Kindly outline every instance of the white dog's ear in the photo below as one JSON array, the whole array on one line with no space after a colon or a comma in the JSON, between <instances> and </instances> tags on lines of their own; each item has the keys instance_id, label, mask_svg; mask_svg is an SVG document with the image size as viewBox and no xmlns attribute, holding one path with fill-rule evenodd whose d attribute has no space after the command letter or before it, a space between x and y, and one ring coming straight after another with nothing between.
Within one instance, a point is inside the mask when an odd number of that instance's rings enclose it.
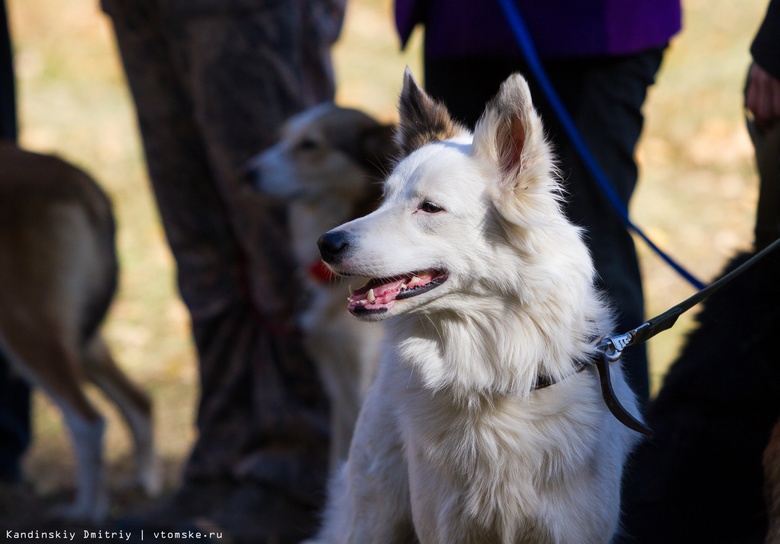
<instances>
[{"instance_id":1,"label":"white dog's ear","mask_svg":"<svg viewBox=\"0 0 780 544\"><path fill-rule=\"evenodd\" d=\"M454 137L465 132L465 128L450 117L449 113L444 105L432 99L416 82L409 68L407 68L404 75L403 87L399 103L400 122L396 135L396 142L402 158L426 144Z\"/></svg>"},{"instance_id":2,"label":"white dog's ear","mask_svg":"<svg viewBox=\"0 0 780 544\"><path fill-rule=\"evenodd\" d=\"M545 140L540 119L533 106L530 91L527 83L521 75L515 73L502 84L498 93L488 104L475 129L474 144L475 153L492 161L500 167L500 191L505 197L511 192L519 196L518 191L529 189L541 189L540 184L547 190L556 184L552 175L553 165L549 144Z\"/></svg>"}]
</instances>

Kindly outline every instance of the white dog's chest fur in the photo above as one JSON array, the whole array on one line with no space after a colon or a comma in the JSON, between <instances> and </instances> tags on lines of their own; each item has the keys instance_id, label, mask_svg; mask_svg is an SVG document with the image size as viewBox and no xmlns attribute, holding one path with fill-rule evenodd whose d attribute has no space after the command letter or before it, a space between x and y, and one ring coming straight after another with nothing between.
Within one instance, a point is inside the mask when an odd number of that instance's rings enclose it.
<instances>
[{"instance_id":1,"label":"white dog's chest fur","mask_svg":"<svg viewBox=\"0 0 780 544\"><path fill-rule=\"evenodd\" d=\"M615 531L616 507L602 499L618 495L614 480L603 476L621 471L624 453L634 438L611 417L600 397L595 368L578 373L555 385L532 393L530 398L492 397L477 394L461 399L447 389L434 392L424 386L419 373L407 366L394 366L399 356L390 356L373 394L386 397L381 404L394 406L394 430L405 454L412 514L418 535L423 542L491 542L504 543L602 542ZM470 365L481 366L482 362L470 361Z\"/></svg>"}]
</instances>

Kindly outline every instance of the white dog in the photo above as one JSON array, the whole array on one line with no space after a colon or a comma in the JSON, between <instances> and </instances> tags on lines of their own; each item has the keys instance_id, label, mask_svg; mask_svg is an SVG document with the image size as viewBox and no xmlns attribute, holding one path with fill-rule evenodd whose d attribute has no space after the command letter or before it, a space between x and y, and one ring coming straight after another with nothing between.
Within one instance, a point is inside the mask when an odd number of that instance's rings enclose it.
<instances>
[{"instance_id":1,"label":"white dog","mask_svg":"<svg viewBox=\"0 0 780 544\"><path fill-rule=\"evenodd\" d=\"M361 411L347 463L334 481L318 543L564 543L585 544L608 543L618 526L622 467L638 436L614 419L601 398L597 373L587 362L594 356L597 339L611 331L611 315L593 284L594 270L580 231L563 216L551 153L524 80L516 74L505 82L482 116L473 135L451 120L445 108L424 94L407 71L401 98L398 143L405 156L386 181L384 201L377 211L324 234L318 243L324 259L337 274L375 277L349 297L348 311L365 320L386 320L386 341L378 375ZM610 370L617 395L635 416L637 405L617 363Z\"/></svg>"},{"instance_id":2,"label":"white dog","mask_svg":"<svg viewBox=\"0 0 780 544\"><path fill-rule=\"evenodd\" d=\"M381 181L387 174L396 149L393 141L394 127L382 124L362 111L324 103L298 114L285 123L278 143L251 159L247 165L246 177L256 191L287 205L292 245L300 270L302 283L307 292L306 303L298 315L305 348L317 365L331 404L330 468L339 467L347 457L353 432L364 394L376 375L382 331L381 325L358 322L344 311L345 288L321 261L316 242L321 233L349 220L368 214L378 206L381 195Z\"/></svg>"}]
</instances>

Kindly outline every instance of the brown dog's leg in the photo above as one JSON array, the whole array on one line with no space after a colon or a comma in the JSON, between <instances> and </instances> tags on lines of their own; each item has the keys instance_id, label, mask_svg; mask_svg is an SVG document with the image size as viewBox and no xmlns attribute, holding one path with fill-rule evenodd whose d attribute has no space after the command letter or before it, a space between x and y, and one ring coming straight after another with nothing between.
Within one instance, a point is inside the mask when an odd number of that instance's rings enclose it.
<instances>
[{"instance_id":1,"label":"brown dog's leg","mask_svg":"<svg viewBox=\"0 0 780 544\"><path fill-rule=\"evenodd\" d=\"M48 334L38 336L35 342L24 340L34 337L20 327L8 326L4 332L12 360L32 382L44 389L61 411L72 436L77 466L77 489L75 502L54 512L54 516L74 520L98 521L104 518L108 509L108 497L104 487L104 471L102 451L102 441L105 423L82 389L82 376L76 348L63 338L72 337L52 326L40 325Z\"/></svg>"},{"instance_id":2,"label":"brown dog's leg","mask_svg":"<svg viewBox=\"0 0 780 544\"><path fill-rule=\"evenodd\" d=\"M156 495L161 491L162 481L154 450L152 414L152 403L148 396L132 383L117 365L103 339L99 334L95 334L88 344L84 353L86 378L99 387L118 408L130 431L133 440L137 481L147 494Z\"/></svg>"}]
</instances>

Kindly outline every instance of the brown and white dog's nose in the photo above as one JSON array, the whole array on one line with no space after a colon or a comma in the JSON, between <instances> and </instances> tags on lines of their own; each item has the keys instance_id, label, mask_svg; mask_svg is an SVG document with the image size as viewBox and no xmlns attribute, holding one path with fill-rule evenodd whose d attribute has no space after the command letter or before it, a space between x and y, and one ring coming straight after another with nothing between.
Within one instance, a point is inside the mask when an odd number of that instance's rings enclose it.
<instances>
[{"instance_id":1,"label":"brown and white dog's nose","mask_svg":"<svg viewBox=\"0 0 780 544\"><path fill-rule=\"evenodd\" d=\"M321 236L317 242L323 261L329 264L335 264L342 260L349 245L349 234L341 230L332 230Z\"/></svg>"}]
</instances>

